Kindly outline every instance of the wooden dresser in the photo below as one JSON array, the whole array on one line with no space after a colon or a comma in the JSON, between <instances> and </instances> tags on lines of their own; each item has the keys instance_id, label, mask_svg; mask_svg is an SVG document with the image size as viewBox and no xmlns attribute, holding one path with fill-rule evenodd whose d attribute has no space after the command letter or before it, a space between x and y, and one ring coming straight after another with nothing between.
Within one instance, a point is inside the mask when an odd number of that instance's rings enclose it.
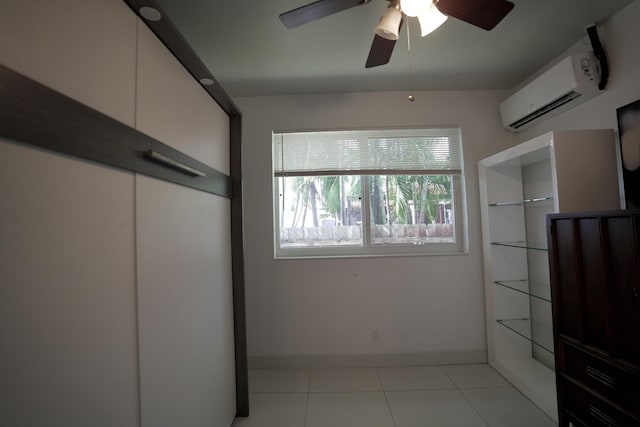
<instances>
[{"instance_id":1,"label":"wooden dresser","mask_svg":"<svg viewBox=\"0 0 640 427\"><path fill-rule=\"evenodd\" d=\"M559 420L559 426L640 426L640 212L619 211L570 214L552 214L547 216L551 288L552 292L555 354Z\"/></svg>"}]
</instances>

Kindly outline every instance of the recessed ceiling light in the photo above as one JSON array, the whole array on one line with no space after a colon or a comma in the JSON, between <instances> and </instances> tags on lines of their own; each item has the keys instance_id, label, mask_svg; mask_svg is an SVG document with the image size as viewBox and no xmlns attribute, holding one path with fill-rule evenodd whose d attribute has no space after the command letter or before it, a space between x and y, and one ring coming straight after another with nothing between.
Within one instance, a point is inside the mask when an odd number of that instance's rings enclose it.
<instances>
[{"instance_id":1,"label":"recessed ceiling light","mask_svg":"<svg viewBox=\"0 0 640 427\"><path fill-rule=\"evenodd\" d=\"M204 85L209 86L214 84L214 81L212 79L208 78L203 78L199 80L202 85Z\"/></svg>"},{"instance_id":2,"label":"recessed ceiling light","mask_svg":"<svg viewBox=\"0 0 640 427\"><path fill-rule=\"evenodd\" d=\"M141 16L145 19L151 21L158 21L160 20L162 16L160 12L156 9L152 7L148 7L144 6L146 7L141 7L139 11Z\"/></svg>"}]
</instances>

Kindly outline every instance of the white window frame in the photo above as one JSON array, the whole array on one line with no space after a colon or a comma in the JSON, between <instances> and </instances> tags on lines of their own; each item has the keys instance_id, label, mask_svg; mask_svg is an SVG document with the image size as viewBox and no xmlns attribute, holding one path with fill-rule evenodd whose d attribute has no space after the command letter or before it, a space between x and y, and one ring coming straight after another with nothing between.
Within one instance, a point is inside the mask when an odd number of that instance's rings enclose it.
<instances>
[{"instance_id":1,"label":"white window frame","mask_svg":"<svg viewBox=\"0 0 640 427\"><path fill-rule=\"evenodd\" d=\"M466 202L464 178L464 170L462 158L462 141L460 135L460 128L447 126L446 130L457 133L457 140L453 143L458 144L457 150L459 157L459 172L451 173L444 171L438 171L434 173L430 170L407 169L405 175L452 175L451 189L454 217L454 243L397 244L381 244L371 245L371 223L369 191L363 190L369 187L370 176L400 174L396 171L392 173L385 173L384 169L377 170L378 174L368 168L360 175L352 171L335 175L353 175L360 176L362 192L362 236L363 246L286 247L280 247L280 198L279 177L288 176L284 173L276 174L277 164L283 160L278 158L276 139L279 135L287 134L290 132L274 132L272 145L273 155L272 178L273 176L274 255L276 259L307 258L332 258L355 257L390 256L432 255L445 255L464 254L468 253ZM442 130L444 128L422 128L420 129L386 129L382 131L392 136L396 132L400 133L411 132L428 132L433 129ZM298 171L295 176L317 176L323 173L303 172Z\"/></svg>"}]
</instances>

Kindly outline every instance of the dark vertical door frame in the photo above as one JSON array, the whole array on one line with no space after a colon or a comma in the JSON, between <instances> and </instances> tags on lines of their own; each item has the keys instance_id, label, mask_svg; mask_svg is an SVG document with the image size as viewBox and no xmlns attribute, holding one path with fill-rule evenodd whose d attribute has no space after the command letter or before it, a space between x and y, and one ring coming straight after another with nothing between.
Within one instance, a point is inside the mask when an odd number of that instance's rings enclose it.
<instances>
[{"instance_id":1,"label":"dark vertical door frame","mask_svg":"<svg viewBox=\"0 0 640 427\"><path fill-rule=\"evenodd\" d=\"M246 417L249 413L248 374L244 281L243 226L241 141L242 119L241 112L197 55L165 13L156 0L124 0L194 78L227 114L230 121L230 174L232 191L231 206L231 220L233 295L236 385L237 416ZM149 7L159 12L161 19L157 20L145 19L140 10L144 7Z\"/></svg>"},{"instance_id":2,"label":"dark vertical door frame","mask_svg":"<svg viewBox=\"0 0 640 427\"><path fill-rule=\"evenodd\" d=\"M244 417L249 416L249 400L246 319L245 303L244 274L244 263L243 212L242 192L241 137L242 123L241 114L230 116L231 158L230 171L232 179L231 220L233 296L235 357L236 368L236 388L237 416Z\"/></svg>"}]
</instances>

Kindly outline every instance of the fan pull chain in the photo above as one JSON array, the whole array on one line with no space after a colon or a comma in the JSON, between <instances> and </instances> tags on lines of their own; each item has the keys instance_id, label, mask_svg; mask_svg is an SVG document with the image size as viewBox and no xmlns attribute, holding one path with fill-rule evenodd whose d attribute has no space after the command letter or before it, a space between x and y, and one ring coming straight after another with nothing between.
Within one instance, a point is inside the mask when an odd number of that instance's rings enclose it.
<instances>
[{"instance_id":1,"label":"fan pull chain","mask_svg":"<svg viewBox=\"0 0 640 427\"><path fill-rule=\"evenodd\" d=\"M413 88L412 69L411 52L410 29L410 20L411 19L407 18L407 32L408 54L408 60L409 82L409 94L408 99L412 102L416 100L413 94Z\"/></svg>"}]
</instances>

